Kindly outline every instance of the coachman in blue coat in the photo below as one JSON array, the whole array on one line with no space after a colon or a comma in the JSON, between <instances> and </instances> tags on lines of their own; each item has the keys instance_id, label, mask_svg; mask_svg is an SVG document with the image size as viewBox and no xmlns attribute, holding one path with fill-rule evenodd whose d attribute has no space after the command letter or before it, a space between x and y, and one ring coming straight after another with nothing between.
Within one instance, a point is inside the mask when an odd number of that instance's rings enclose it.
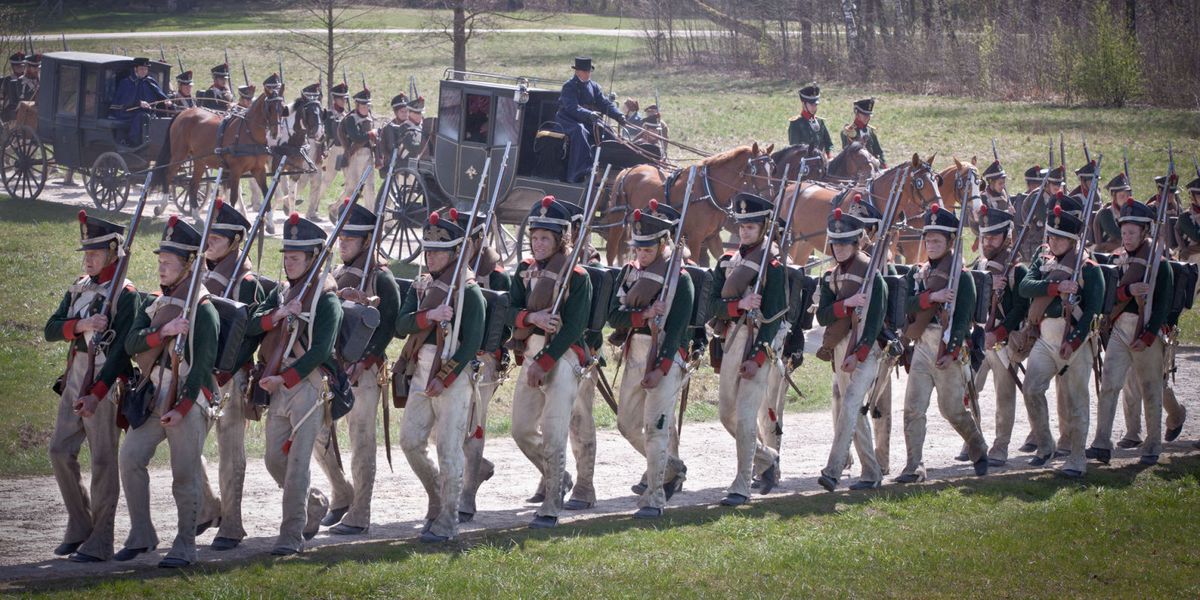
<instances>
[{"instance_id":1,"label":"coachman in blue coat","mask_svg":"<svg viewBox=\"0 0 1200 600\"><path fill-rule=\"evenodd\" d=\"M576 57L574 65L575 75L563 85L559 99L559 109L556 115L556 121L569 138L568 175L567 181L574 182L583 181L590 170L593 154L592 126L604 115L611 117L620 124L624 124L625 118L616 105L603 94L600 85L590 79L594 68L591 57Z\"/></svg>"},{"instance_id":2,"label":"coachman in blue coat","mask_svg":"<svg viewBox=\"0 0 1200 600\"><path fill-rule=\"evenodd\" d=\"M142 130L146 120L142 115L149 115L153 110L151 103L167 100L169 96L161 90L156 79L149 76L150 59L146 58L134 58L133 63L133 74L119 82L109 110L109 118L127 123L122 127L124 140L119 134L118 140L133 148L142 144Z\"/></svg>"}]
</instances>

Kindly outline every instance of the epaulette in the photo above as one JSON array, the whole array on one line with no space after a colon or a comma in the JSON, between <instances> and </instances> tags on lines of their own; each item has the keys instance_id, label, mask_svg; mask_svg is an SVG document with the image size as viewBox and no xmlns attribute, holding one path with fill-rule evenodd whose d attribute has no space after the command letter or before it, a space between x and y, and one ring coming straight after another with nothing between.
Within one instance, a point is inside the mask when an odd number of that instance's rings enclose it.
<instances>
[{"instance_id":1,"label":"epaulette","mask_svg":"<svg viewBox=\"0 0 1200 600\"><path fill-rule=\"evenodd\" d=\"M125 291L133 293L137 291L135 286L133 283L129 283L124 286Z\"/></svg>"},{"instance_id":2,"label":"epaulette","mask_svg":"<svg viewBox=\"0 0 1200 600\"><path fill-rule=\"evenodd\" d=\"M798 121L803 119L803 115L801 114L797 114L789 119L789 122L793 122Z\"/></svg>"},{"instance_id":3,"label":"epaulette","mask_svg":"<svg viewBox=\"0 0 1200 600\"><path fill-rule=\"evenodd\" d=\"M587 272L584 266L579 265L575 265L573 269L573 273L583 276L587 276Z\"/></svg>"}]
</instances>

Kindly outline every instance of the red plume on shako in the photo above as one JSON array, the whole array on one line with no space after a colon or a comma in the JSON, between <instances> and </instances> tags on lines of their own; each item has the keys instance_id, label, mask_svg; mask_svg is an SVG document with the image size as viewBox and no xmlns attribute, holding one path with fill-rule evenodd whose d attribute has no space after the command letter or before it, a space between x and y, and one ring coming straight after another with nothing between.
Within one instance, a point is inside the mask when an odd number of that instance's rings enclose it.
<instances>
[{"instance_id":1,"label":"red plume on shako","mask_svg":"<svg viewBox=\"0 0 1200 600\"><path fill-rule=\"evenodd\" d=\"M292 212L288 218L288 223L293 226L298 225L300 216L297 212Z\"/></svg>"},{"instance_id":2,"label":"red plume on shako","mask_svg":"<svg viewBox=\"0 0 1200 600\"><path fill-rule=\"evenodd\" d=\"M649 208L651 212L657 212L659 203L658 203L657 199L651 199L649 202Z\"/></svg>"},{"instance_id":3,"label":"red plume on shako","mask_svg":"<svg viewBox=\"0 0 1200 600\"><path fill-rule=\"evenodd\" d=\"M862 196L860 193L856 193L854 197L853 196L853 201L856 203L861 203L862 201Z\"/></svg>"},{"instance_id":4,"label":"red plume on shako","mask_svg":"<svg viewBox=\"0 0 1200 600\"><path fill-rule=\"evenodd\" d=\"M1061 205L1056 205L1054 208L1054 213L1056 217L1061 217L1063 210Z\"/></svg>"},{"instance_id":5,"label":"red plume on shako","mask_svg":"<svg viewBox=\"0 0 1200 600\"><path fill-rule=\"evenodd\" d=\"M547 194L542 200L542 204L543 208L549 208L554 201L554 197Z\"/></svg>"},{"instance_id":6,"label":"red plume on shako","mask_svg":"<svg viewBox=\"0 0 1200 600\"><path fill-rule=\"evenodd\" d=\"M939 205L935 203L931 205L930 210L932 214L936 214L940 209Z\"/></svg>"},{"instance_id":7,"label":"red plume on shako","mask_svg":"<svg viewBox=\"0 0 1200 600\"><path fill-rule=\"evenodd\" d=\"M437 225L440 220L440 214L436 212L432 212L429 217L429 223L432 225Z\"/></svg>"},{"instance_id":8,"label":"red plume on shako","mask_svg":"<svg viewBox=\"0 0 1200 600\"><path fill-rule=\"evenodd\" d=\"M215 201L215 208L218 212L222 209L224 202L222 198L218 197Z\"/></svg>"},{"instance_id":9,"label":"red plume on shako","mask_svg":"<svg viewBox=\"0 0 1200 600\"><path fill-rule=\"evenodd\" d=\"M87 214L86 211L81 209L78 213L78 219L80 223L86 223L87 218Z\"/></svg>"},{"instance_id":10,"label":"red plume on shako","mask_svg":"<svg viewBox=\"0 0 1200 600\"><path fill-rule=\"evenodd\" d=\"M640 209L635 209L634 213L633 214L633 219L636 221L640 221L642 216L642 211L641 213Z\"/></svg>"},{"instance_id":11,"label":"red plume on shako","mask_svg":"<svg viewBox=\"0 0 1200 600\"><path fill-rule=\"evenodd\" d=\"M980 216L986 216L987 212L988 212L988 208L986 204L984 204L980 206Z\"/></svg>"},{"instance_id":12,"label":"red plume on shako","mask_svg":"<svg viewBox=\"0 0 1200 600\"><path fill-rule=\"evenodd\" d=\"M841 209L839 208L835 208L834 211L834 219L837 220L841 220L843 214Z\"/></svg>"},{"instance_id":13,"label":"red plume on shako","mask_svg":"<svg viewBox=\"0 0 1200 600\"><path fill-rule=\"evenodd\" d=\"M449 211L449 217L451 221L457 221L459 213L458 212L455 208L450 208Z\"/></svg>"}]
</instances>

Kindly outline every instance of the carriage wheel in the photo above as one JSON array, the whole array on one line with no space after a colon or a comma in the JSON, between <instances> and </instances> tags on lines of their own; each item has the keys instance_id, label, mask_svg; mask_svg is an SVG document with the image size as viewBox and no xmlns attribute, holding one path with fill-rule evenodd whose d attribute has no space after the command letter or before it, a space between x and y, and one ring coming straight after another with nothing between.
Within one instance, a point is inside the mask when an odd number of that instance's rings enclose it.
<instances>
[{"instance_id":1,"label":"carriage wheel","mask_svg":"<svg viewBox=\"0 0 1200 600\"><path fill-rule=\"evenodd\" d=\"M397 171L388 192L388 199L380 248L386 257L405 263L410 263L421 253L421 241L422 231L429 214L428 199L424 182L416 171Z\"/></svg>"},{"instance_id":2,"label":"carriage wheel","mask_svg":"<svg viewBox=\"0 0 1200 600\"><path fill-rule=\"evenodd\" d=\"M503 264L509 265L519 263L520 247L518 238L497 219L493 219L492 230L489 234L493 246L497 251Z\"/></svg>"},{"instance_id":3,"label":"carriage wheel","mask_svg":"<svg viewBox=\"0 0 1200 600\"><path fill-rule=\"evenodd\" d=\"M25 200L35 200L44 188L50 166L46 149L34 131L26 126L14 129L5 136L3 149L0 155L0 178L5 189L12 197Z\"/></svg>"},{"instance_id":4,"label":"carriage wheel","mask_svg":"<svg viewBox=\"0 0 1200 600\"><path fill-rule=\"evenodd\" d=\"M509 264L518 264L523 261L523 255L526 245L525 235L527 230L528 220L528 214L521 222L517 230L517 235L513 243L513 253L515 254L516 258L514 262Z\"/></svg>"},{"instance_id":5,"label":"carriage wheel","mask_svg":"<svg viewBox=\"0 0 1200 600\"><path fill-rule=\"evenodd\" d=\"M93 164L88 174L85 186L88 193L97 207L103 209L118 211L122 209L127 201L130 189L130 185L128 165L123 157L115 152L107 152L100 155Z\"/></svg>"},{"instance_id":6,"label":"carriage wheel","mask_svg":"<svg viewBox=\"0 0 1200 600\"><path fill-rule=\"evenodd\" d=\"M181 164L170 186L170 196L172 204L180 214L192 214L189 198L189 189L192 179L192 164L190 160ZM212 180L203 176L196 194L197 210L202 209L211 192Z\"/></svg>"}]
</instances>

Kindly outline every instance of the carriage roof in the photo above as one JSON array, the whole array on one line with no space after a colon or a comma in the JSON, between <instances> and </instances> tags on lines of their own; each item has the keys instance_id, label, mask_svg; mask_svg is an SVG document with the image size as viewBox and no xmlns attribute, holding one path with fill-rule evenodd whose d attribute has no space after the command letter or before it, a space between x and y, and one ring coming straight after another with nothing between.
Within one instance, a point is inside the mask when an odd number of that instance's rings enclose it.
<instances>
[{"instance_id":1,"label":"carriage roof","mask_svg":"<svg viewBox=\"0 0 1200 600\"><path fill-rule=\"evenodd\" d=\"M131 66L134 59L130 57L112 54L70 51L48 53L42 56L44 61L48 59L54 62L68 62L80 64L102 65ZM153 60L151 64L170 69L171 64Z\"/></svg>"}]
</instances>

